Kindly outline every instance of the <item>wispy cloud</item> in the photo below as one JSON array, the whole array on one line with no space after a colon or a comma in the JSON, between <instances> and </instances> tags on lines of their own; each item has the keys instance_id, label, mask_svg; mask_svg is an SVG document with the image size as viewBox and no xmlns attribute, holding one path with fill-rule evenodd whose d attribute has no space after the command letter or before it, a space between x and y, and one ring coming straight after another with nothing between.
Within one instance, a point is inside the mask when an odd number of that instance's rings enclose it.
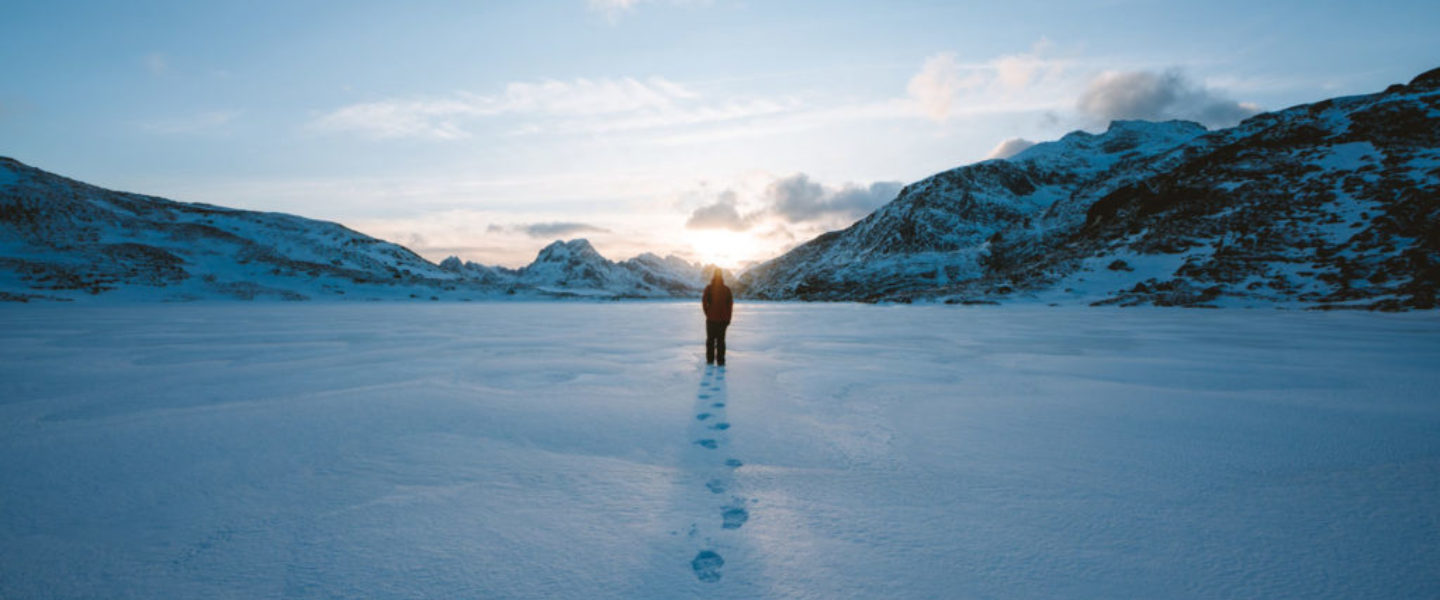
<instances>
[{"instance_id":1,"label":"wispy cloud","mask_svg":"<svg viewBox=\"0 0 1440 600\"><path fill-rule=\"evenodd\" d=\"M487 228L488 232L495 233L508 230L521 232L532 238L544 238L565 237L583 233L611 233L608 229L585 223L571 222L543 222L508 226L491 225Z\"/></svg>"},{"instance_id":2,"label":"wispy cloud","mask_svg":"<svg viewBox=\"0 0 1440 600\"><path fill-rule=\"evenodd\" d=\"M924 114L937 121L946 121L950 116L951 108L958 96L966 89L978 85L978 79L973 73L968 76L962 74L959 61L954 53L947 52L932 56L926 60L919 73L912 77L907 86L907 91L918 103Z\"/></svg>"},{"instance_id":3,"label":"wispy cloud","mask_svg":"<svg viewBox=\"0 0 1440 600\"><path fill-rule=\"evenodd\" d=\"M330 112L312 121L309 126L318 131L353 133L377 139L402 138L422 138L444 140L470 137L461 124L461 119L475 113L475 107L467 102L450 99L428 100L390 100L346 106Z\"/></svg>"},{"instance_id":4,"label":"wispy cloud","mask_svg":"<svg viewBox=\"0 0 1440 600\"><path fill-rule=\"evenodd\" d=\"M202 112L186 115L149 120L138 123L141 129L150 133L165 135L197 135L223 133L227 132L232 124L243 115L244 111L236 109L222 109Z\"/></svg>"},{"instance_id":5,"label":"wispy cloud","mask_svg":"<svg viewBox=\"0 0 1440 600\"><path fill-rule=\"evenodd\" d=\"M741 138L771 136L870 120L927 118L939 122L988 114L1063 109L1083 80L1061 77L1071 62L1049 56L1052 45L1043 40L1025 52L972 63L961 62L954 53L939 53L926 59L903 92L889 97L839 101L827 96L800 92L766 96L702 93L693 86L663 77L553 80L508 83L497 93L459 92L439 97L397 98L348 105L321 113L307 124L312 131L357 135L379 140L405 138L446 141L469 138L486 128L513 136L554 135L607 135L628 132L650 132L643 141L666 145L694 145Z\"/></svg>"},{"instance_id":6,"label":"wispy cloud","mask_svg":"<svg viewBox=\"0 0 1440 600\"><path fill-rule=\"evenodd\" d=\"M1063 83L1063 76L1071 65L1067 59L1051 57L1053 44L1042 38L1028 52L1006 55L980 62L965 63L954 52L941 52L926 59L917 73L909 80L906 90L918 113L942 123L956 116L979 113L1031 108L1055 104L1055 93Z\"/></svg>"},{"instance_id":7,"label":"wispy cloud","mask_svg":"<svg viewBox=\"0 0 1440 600\"><path fill-rule=\"evenodd\" d=\"M569 133L599 133L735 120L793 110L798 102L792 99L739 99L708 103L692 89L662 77L643 79L631 78L563 81L517 82L507 84L501 93L486 95L464 92L441 98L388 100L350 105L324 113L309 123L312 129L325 132L354 133L377 139L412 137L444 140L465 138L480 120L504 115L515 118L511 132L520 134L546 132Z\"/></svg>"}]
</instances>

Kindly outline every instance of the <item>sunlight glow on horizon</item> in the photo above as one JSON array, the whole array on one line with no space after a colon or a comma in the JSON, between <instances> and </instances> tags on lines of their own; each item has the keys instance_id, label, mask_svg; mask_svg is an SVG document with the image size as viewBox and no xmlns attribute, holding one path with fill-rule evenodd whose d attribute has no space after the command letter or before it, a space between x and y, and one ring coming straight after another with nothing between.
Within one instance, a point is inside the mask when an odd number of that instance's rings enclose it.
<instances>
[{"instance_id":1,"label":"sunlight glow on horizon","mask_svg":"<svg viewBox=\"0 0 1440 600\"><path fill-rule=\"evenodd\" d=\"M695 260L704 266L715 265L724 269L737 272L752 264L772 258L754 234L727 230L687 230L686 238L694 252Z\"/></svg>"}]
</instances>

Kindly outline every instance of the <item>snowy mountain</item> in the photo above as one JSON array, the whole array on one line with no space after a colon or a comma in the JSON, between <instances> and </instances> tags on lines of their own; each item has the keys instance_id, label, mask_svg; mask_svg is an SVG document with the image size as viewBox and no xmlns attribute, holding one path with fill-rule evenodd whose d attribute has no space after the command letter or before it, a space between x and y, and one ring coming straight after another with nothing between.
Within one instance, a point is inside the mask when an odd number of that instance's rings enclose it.
<instances>
[{"instance_id":1,"label":"snowy mountain","mask_svg":"<svg viewBox=\"0 0 1440 600\"><path fill-rule=\"evenodd\" d=\"M897 198L844 231L828 233L750 271L742 277L752 295L769 298L836 299L869 299L982 276L986 242L998 232L1029 222L1061 199L1072 195L1115 164L1173 147L1206 132L1201 125L1183 122L1159 123L1117 122L1102 136L1077 131L1055 142L1036 145L1011 159L988 161L943 172L903 188Z\"/></svg>"},{"instance_id":2,"label":"snowy mountain","mask_svg":"<svg viewBox=\"0 0 1440 600\"><path fill-rule=\"evenodd\" d=\"M670 254L663 258L653 253L647 252L618 264L622 267L628 269L638 277L642 283L658 292L662 291L684 297L695 297L710 279L710 275L714 267L704 267Z\"/></svg>"},{"instance_id":3,"label":"snowy mountain","mask_svg":"<svg viewBox=\"0 0 1440 600\"><path fill-rule=\"evenodd\" d=\"M1231 129L1209 132L1194 122L1116 122L1103 134L1072 133L1057 141L1037 145L1009 159L985 161L941 173L906 187L895 200L846 230L828 233L742 275L741 282L750 297L783 299L985 302L1025 299L1061 303L1189 305L1282 305L1308 307L1434 308L1440 274L1440 69L1376 94L1339 98L1256 116Z\"/></svg>"},{"instance_id":4,"label":"snowy mountain","mask_svg":"<svg viewBox=\"0 0 1440 600\"><path fill-rule=\"evenodd\" d=\"M557 295L618 295L642 297L673 296L694 296L699 293L703 282L701 268L677 257L661 258L649 252L618 264L602 257L586 239L576 239L568 242L557 241L542 249L531 264L518 270L515 275L520 283Z\"/></svg>"},{"instance_id":5,"label":"snowy mountain","mask_svg":"<svg viewBox=\"0 0 1440 600\"><path fill-rule=\"evenodd\" d=\"M454 257L436 265L403 247L355 232L337 224L284 214L254 212L113 191L78 182L0 156L0 300L70 300L97 297L137 301L210 299L409 299L575 296L634 297L694 296L703 284L699 267L675 257L663 259L647 254L618 264L604 259L585 241L558 242L543 250L532 265L516 270L465 263Z\"/></svg>"}]
</instances>

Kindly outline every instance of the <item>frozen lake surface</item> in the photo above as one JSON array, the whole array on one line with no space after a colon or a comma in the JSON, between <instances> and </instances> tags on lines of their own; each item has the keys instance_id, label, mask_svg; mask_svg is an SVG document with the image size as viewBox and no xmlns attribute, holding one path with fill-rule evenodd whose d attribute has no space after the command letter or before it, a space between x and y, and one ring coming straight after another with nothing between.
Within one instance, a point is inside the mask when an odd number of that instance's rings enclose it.
<instances>
[{"instance_id":1,"label":"frozen lake surface","mask_svg":"<svg viewBox=\"0 0 1440 600\"><path fill-rule=\"evenodd\" d=\"M1440 316L1191 310L910 307L779 304L738 306L724 374L703 366L703 321L693 303L299 304L0 306L0 598L1042 598L1075 597L1252 598L1440 597Z\"/></svg>"}]
</instances>

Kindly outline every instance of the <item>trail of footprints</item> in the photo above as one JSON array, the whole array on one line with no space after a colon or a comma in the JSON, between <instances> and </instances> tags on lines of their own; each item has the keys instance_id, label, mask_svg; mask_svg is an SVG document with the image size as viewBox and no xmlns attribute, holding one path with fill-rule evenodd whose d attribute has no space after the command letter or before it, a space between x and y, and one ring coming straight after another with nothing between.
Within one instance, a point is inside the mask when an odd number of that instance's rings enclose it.
<instances>
[{"instance_id":1,"label":"trail of footprints","mask_svg":"<svg viewBox=\"0 0 1440 600\"><path fill-rule=\"evenodd\" d=\"M700 426L701 437L692 443L705 450L717 450L729 444L726 434L731 426L725 415L726 399L724 370L713 367L707 367L697 395L696 420ZM724 559L714 548L706 547L701 549L690 562L691 568L699 581L709 583L718 582L721 578L721 569L725 563ZM727 502L719 507L719 521L722 530L740 529L749 519L748 500L732 495ZM732 456L716 463L716 470L719 474L705 482L705 488L711 495L723 495L733 491L733 471L744 464ZM698 527L693 524L690 533L692 537L698 536ZM703 541L706 546L714 545L708 538Z\"/></svg>"}]
</instances>

